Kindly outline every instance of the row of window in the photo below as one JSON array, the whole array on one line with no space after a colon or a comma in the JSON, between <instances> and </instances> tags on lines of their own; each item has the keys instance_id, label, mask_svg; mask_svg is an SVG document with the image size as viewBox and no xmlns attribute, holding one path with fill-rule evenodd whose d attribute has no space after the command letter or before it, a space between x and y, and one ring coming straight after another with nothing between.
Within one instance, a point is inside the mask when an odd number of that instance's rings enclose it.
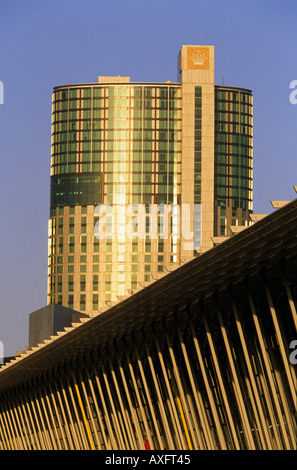
<instances>
[{"instance_id":1,"label":"row of window","mask_svg":"<svg viewBox=\"0 0 297 470\"><path fill-rule=\"evenodd\" d=\"M101 194L101 189L99 184L92 192L92 188L80 186L74 193L73 187L63 187L59 190L51 189L51 209L58 207L89 204L87 205L98 205L102 203L113 204L120 204L122 200L122 194L124 194L130 198L132 204L173 204L175 201L175 187L172 185L164 182L147 184L143 183L137 184L133 184L131 193L126 193L126 184L119 185L115 186L115 183L112 182L104 187L104 193ZM65 175L59 174L60 178Z\"/></svg>"},{"instance_id":2,"label":"row of window","mask_svg":"<svg viewBox=\"0 0 297 470\"><path fill-rule=\"evenodd\" d=\"M160 182L165 174L172 178L181 172L175 170L180 167L176 163L172 163L164 161L159 163L157 162L146 163L140 159L140 161L127 162L122 162L124 165L115 164L114 169L110 171L100 172L101 177L101 181L106 183L111 182L125 183L130 181L130 177L131 175L134 181L139 182L143 181L141 175L147 180L147 176L154 175L154 177L148 180L151 181ZM92 174L96 173L96 167L99 171L106 168L105 162L96 159L90 160L86 158L82 161L72 162L72 159L61 158L55 157L55 163L51 166L56 167L65 168L61 173L77 173L77 175L68 175L71 177L80 176L80 173L88 173ZM89 170L92 163L93 171ZM116 171L115 167L122 167ZM52 172L53 176L54 175L59 173ZM75 171L70 171L74 169Z\"/></svg>"},{"instance_id":3,"label":"row of window","mask_svg":"<svg viewBox=\"0 0 297 470\"><path fill-rule=\"evenodd\" d=\"M174 100L162 101L164 100L152 100L148 101L132 100L130 101L124 100L113 103L110 99L107 101L99 100L95 101L85 100L84 102L74 101L67 103L54 103L52 110L54 120L62 120L91 117L101 119L104 115L109 118L116 117L124 118L151 115L152 110L155 110L157 114L163 111L176 111L180 109L178 101ZM172 115L179 115L174 112Z\"/></svg>"},{"instance_id":4,"label":"row of window","mask_svg":"<svg viewBox=\"0 0 297 470\"><path fill-rule=\"evenodd\" d=\"M108 141L123 141L127 142L140 140L145 141L166 141L173 142L181 139L181 130L177 129L170 129L166 131L161 129L149 130L144 128L140 130L133 130L133 139L130 139L130 133L126 130L106 130L102 129L92 133L88 131L78 131L66 133L58 133L55 137L55 143L79 142L86 143L92 141L98 145Z\"/></svg>"},{"instance_id":5,"label":"row of window","mask_svg":"<svg viewBox=\"0 0 297 470\"><path fill-rule=\"evenodd\" d=\"M65 101L80 98L86 99L107 97L112 98L116 98L120 100L129 96L141 98L150 98L155 97L168 98L173 98L178 99L180 96L181 85L168 86L162 85L157 86L145 84L141 86L128 83L124 85L111 85L113 86L92 84L86 87L78 87L72 86L68 88L58 89L55 90L53 96L53 101ZM252 104L253 101L252 94L248 91L240 89L227 89L219 86L215 86L215 96L217 100L246 103Z\"/></svg>"},{"instance_id":6,"label":"row of window","mask_svg":"<svg viewBox=\"0 0 297 470\"><path fill-rule=\"evenodd\" d=\"M169 119L165 118L161 119L154 119L150 118L144 119L135 119L130 122L130 126L127 125L127 121L123 120L114 121L112 120L106 121L102 120L85 120L63 121L52 124L52 134L53 138L58 138L57 134L61 133L77 131L89 131L89 133L94 132L103 131L126 132L130 130L136 131L150 130L154 131L163 130L169 131L176 130L181 126L179 120ZM91 137L85 139L91 140Z\"/></svg>"},{"instance_id":7,"label":"row of window","mask_svg":"<svg viewBox=\"0 0 297 470\"><path fill-rule=\"evenodd\" d=\"M86 294L80 294L77 303L75 303L74 295L72 294L65 295L59 294L58 295L50 294L49 297L49 303L52 303L60 305L66 306L71 309L75 309L83 312L86 311L87 303L86 298ZM102 296L104 299L104 303L112 300L112 293L106 293L100 296L97 294L93 294L91 303L92 307L91 307L94 312L98 311L99 307L99 300L103 301L102 300ZM145 281L149 281L151 277L147 276L147 280L146 278ZM136 289L137 287L137 283L131 288Z\"/></svg>"},{"instance_id":8,"label":"row of window","mask_svg":"<svg viewBox=\"0 0 297 470\"><path fill-rule=\"evenodd\" d=\"M253 172L252 168L248 167L221 166L219 164L216 169L215 185L223 185L225 180L226 186L239 186L239 185L243 188L250 189L252 186L253 176ZM240 179L240 183L238 184L237 179Z\"/></svg>"},{"instance_id":9,"label":"row of window","mask_svg":"<svg viewBox=\"0 0 297 470\"><path fill-rule=\"evenodd\" d=\"M224 112L226 111L233 114L239 113L240 114L244 114L251 115L252 117L253 112L253 108L252 104L241 103L237 102L223 101L216 100L215 105L215 107L216 111L220 112Z\"/></svg>"},{"instance_id":10,"label":"row of window","mask_svg":"<svg viewBox=\"0 0 297 470\"><path fill-rule=\"evenodd\" d=\"M66 241L63 237L56 237L54 236L49 238L49 258L52 263L52 257L56 255L60 255L64 254L64 250L66 242L68 245L68 250L66 250L66 253L76 253L75 246L75 236L70 235ZM137 252L138 250L138 241L142 243L145 241L145 252L151 252L151 240L149 237L149 228L147 231L147 236L145 240L141 240L136 239L136 245L133 239L132 251ZM86 235L79 235L79 243L77 242L80 248L80 253L87 253L88 240ZM160 253L164 252L164 240L166 241L159 232L158 244L156 253ZM94 235L93 240L92 250L95 254L99 252L100 244L99 246L99 241ZM111 245L108 245L109 238L106 242L105 250L111 252ZM173 247L173 240L169 233L167 242Z\"/></svg>"},{"instance_id":11,"label":"row of window","mask_svg":"<svg viewBox=\"0 0 297 470\"><path fill-rule=\"evenodd\" d=\"M253 124L253 119L251 115L248 115L230 112L229 114L227 113L220 113L219 118L219 120L217 118L216 121L218 124L218 121L222 122L222 124L227 123L231 123L235 126L238 124L250 126L254 125ZM236 131L236 127L233 128L235 128Z\"/></svg>"},{"instance_id":12,"label":"row of window","mask_svg":"<svg viewBox=\"0 0 297 470\"><path fill-rule=\"evenodd\" d=\"M237 103L239 102L245 104L253 104L253 98L251 93L239 89L237 90L225 90L227 89L222 90L217 85L215 88L215 97L216 101L225 101Z\"/></svg>"},{"instance_id":13,"label":"row of window","mask_svg":"<svg viewBox=\"0 0 297 470\"><path fill-rule=\"evenodd\" d=\"M89 99L92 97L95 98L107 97L111 98L124 99L128 96L142 98L148 98L157 97L166 98L168 97L177 99L179 95L179 90L180 86L171 87L167 86L157 86L159 87L145 85L141 86L136 86L132 84L126 84L123 86L118 85L114 86L91 85L87 87L80 87L76 88L73 86L66 89L55 90L53 96L53 101L62 101L80 98Z\"/></svg>"},{"instance_id":14,"label":"row of window","mask_svg":"<svg viewBox=\"0 0 297 470\"><path fill-rule=\"evenodd\" d=\"M83 129L92 128L92 124L95 129L111 129L123 126L125 128L131 128L146 127L151 128L147 122L151 120L156 123L169 120L175 123L181 120L179 113L177 111L161 109L153 112L148 110L144 111L140 111L134 110L132 115L128 118L126 110L117 113L110 111L104 115L95 110L91 111L85 111L82 113L77 112L63 113L57 113L53 114L52 128L54 132L59 130L59 124L61 127L67 125L69 129ZM141 122L143 126L139 126Z\"/></svg>"},{"instance_id":15,"label":"row of window","mask_svg":"<svg viewBox=\"0 0 297 470\"><path fill-rule=\"evenodd\" d=\"M105 290L111 290L112 283L111 278L111 274L107 274L112 272L111 265L105 265L105 281L99 281L99 274L93 274L91 279L89 279L87 284L87 274L80 274L79 279L75 281L73 274L69 274L64 277L60 274L50 276L50 291L55 292L57 286L57 292L62 292L63 280L66 284L68 292L79 291L96 291L100 290L100 287L102 284ZM129 274L133 273L133 272L137 274L139 270L138 265L132 265L129 270L129 273L123 271L120 265L118 271L121 277L121 282L124 282L125 274L129 277ZM144 272L151 272L153 268L149 265L144 264ZM157 272L164 272L164 265L158 263L157 268ZM87 272L85 271L79 271L82 272Z\"/></svg>"},{"instance_id":16,"label":"row of window","mask_svg":"<svg viewBox=\"0 0 297 470\"><path fill-rule=\"evenodd\" d=\"M87 205L83 205L79 207L76 206L72 206L68 207L69 214L72 215L76 214L77 215L83 215L88 214L88 207ZM56 225L56 220L54 217L60 216L64 216L66 213L65 207L58 207L53 209L52 208L50 215L52 217L51 220L52 225ZM149 205L144 206L146 212L149 213L150 209ZM94 216L94 226L98 219ZM91 213L93 214L94 213L94 209L91 205ZM180 204L180 201L177 203ZM162 210L162 208L159 209Z\"/></svg>"},{"instance_id":17,"label":"row of window","mask_svg":"<svg viewBox=\"0 0 297 470\"><path fill-rule=\"evenodd\" d=\"M56 219L50 219L49 230L49 237L56 237L56 235L63 235L65 231L70 235L75 233L75 218L70 216L68 226L64 227L64 221L62 218ZM160 246L164 244L164 238L163 234L165 226L168 226L168 230L172 231L173 226L177 224L177 220L175 218L171 218L171 221L166 215L167 221L165 223L162 215L158 214L158 216L156 219L156 228L158 232L159 242ZM80 224L76 223L79 227L80 231L78 235L80 238L80 243L83 245L87 243L86 236L80 234L87 234L87 222L86 217L81 217ZM145 225L146 233L150 234L151 217L150 215L145 215ZM96 226L99 218L94 218L94 222L91 226L91 234L97 231ZM94 246L99 244L99 239L94 235L93 242ZM56 238L50 238L52 243L51 246L56 246L57 242ZM70 245L74 244L74 237L70 237L68 241ZM111 224L107 219L105 222L108 229ZM63 239L59 239L59 244L63 244Z\"/></svg>"},{"instance_id":18,"label":"row of window","mask_svg":"<svg viewBox=\"0 0 297 470\"><path fill-rule=\"evenodd\" d=\"M50 273L53 274L55 273L55 266L56 264L61 267L61 270L57 269L57 272L63 272L63 264L67 262L71 265L74 263L74 256L71 255L67 257L61 256L52 256L49 258L50 262ZM131 262L136 263L141 260L139 254L131 254ZM112 255L104 253L105 258L104 259L104 263L112 263ZM150 263L152 260L152 256L145 254L144 259L144 263ZM164 252L164 240L160 239L159 244L160 252ZM164 255L157 254L156 260L159 262L164 262ZM85 255L80 255L80 263L86 263L87 259ZM99 263L99 255L93 255L93 263ZM125 261L125 254L121 255L118 255L119 261L121 262ZM122 255L123 259L120 259Z\"/></svg>"},{"instance_id":19,"label":"row of window","mask_svg":"<svg viewBox=\"0 0 297 470\"><path fill-rule=\"evenodd\" d=\"M131 151L133 156L133 150L140 151L140 150L147 151L157 150L162 151L167 151L176 152L178 149L178 144L177 140L173 141L163 140L154 141L150 140L135 140L131 141L106 141L102 142L98 141L83 141L80 147L80 151L92 151L90 150L99 151L103 147L107 151L121 151L126 152L129 147L129 152ZM68 152L70 153L73 152L78 153L77 143L70 141L68 144L64 143L56 143L52 145L53 154L64 154Z\"/></svg>"}]
</instances>

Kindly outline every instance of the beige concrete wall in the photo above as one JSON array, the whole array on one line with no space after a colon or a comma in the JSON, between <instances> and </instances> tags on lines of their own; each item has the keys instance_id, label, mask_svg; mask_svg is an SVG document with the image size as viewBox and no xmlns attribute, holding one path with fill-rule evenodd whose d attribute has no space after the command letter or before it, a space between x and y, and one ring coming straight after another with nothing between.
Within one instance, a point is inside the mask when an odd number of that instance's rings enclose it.
<instances>
[{"instance_id":1,"label":"beige concrete wall","mask_svg":"<svg viewBox=\"0 0 297 470\"><path fill-rule=\"evenodd\" d=\"M182 95L183 104L182 117L182 204L194 204L194 140L195 132L194 128L195 124L195 86L201 86L202 90L202 140L201 163L201 193L202 215L202 249L211 248L213 245L211 239L213 235L214 219L214 103L214 46L182 46L181 52L179 57L180 62L179 66L181 71ZM191 258L193 254L188 250L182 252L182 257L186 260Z\"/></svg>"}]
</instances>

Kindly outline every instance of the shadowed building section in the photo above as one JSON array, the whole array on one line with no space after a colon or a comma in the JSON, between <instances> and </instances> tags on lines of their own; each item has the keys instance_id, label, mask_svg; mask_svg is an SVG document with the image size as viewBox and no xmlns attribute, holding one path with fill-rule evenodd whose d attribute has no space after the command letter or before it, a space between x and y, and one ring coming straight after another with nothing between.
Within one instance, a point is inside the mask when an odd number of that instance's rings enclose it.
<instances>
[{"instance_id":1,"label":"shadowed building section","mask_svg":"<svg viewBox=\"0 0 297 470\"><path fill-rule=\"evenodd\" d=\"M71 309L59 305L51 304L49 305L37 310L29 315L29 348L36 347L45 340L55 335L66 327L80 320L79 319L87 316L79 312L76 312Z\"/></svg>"},{"instance_id":2,"label":"shadowed building section","mask_svg":"<svg viewBox=\"0 0 297 470\"><path fill-rule=\"evenodd\" d=\"M0 449L7 449L159 449L175 450L186 449L296 449L296 366L291 348L297 338L297 242L296 233L297 199L181 267L97 316L82 320L0 368Z\"/></svg>"}]
</instances>

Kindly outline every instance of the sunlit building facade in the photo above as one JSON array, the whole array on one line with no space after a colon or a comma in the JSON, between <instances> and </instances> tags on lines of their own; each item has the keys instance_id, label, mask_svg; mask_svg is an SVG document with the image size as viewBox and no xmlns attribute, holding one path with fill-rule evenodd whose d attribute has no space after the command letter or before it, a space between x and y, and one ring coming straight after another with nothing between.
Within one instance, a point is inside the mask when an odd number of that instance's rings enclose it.
<instances>
[{"instance_id":1,"label":"sunlit building facade","mask_svg":"<svg viewBox=\"0 0 297 470\"><path fill-rule=\"evenodd\" d=\"M65 85L54 88L52 110L51 195L49 230L48 303L60 304L92 315L121 299L213 246L213 237L230 235L230 225L248 225L252 206L252 95L250 90L214 85L214 46L182 46L178 59L178 78L176 83L132 83L129 77L99 77L97 83Z\"/></svg>"},{"instance_id":2,"label":"sunlit building facade","mask_svg":"<svg viewBox=\"0 0 297 470\"><path fill-rule=\"evenodd\" d=\"M253 98L249 90L230 87L216 86L215 91L215 182L214 188L215 200L215 225L214 230L216 236L231 235L230 226L242 226L249 224L249 215L253 209Z\"/></svg>"}]
</instances>

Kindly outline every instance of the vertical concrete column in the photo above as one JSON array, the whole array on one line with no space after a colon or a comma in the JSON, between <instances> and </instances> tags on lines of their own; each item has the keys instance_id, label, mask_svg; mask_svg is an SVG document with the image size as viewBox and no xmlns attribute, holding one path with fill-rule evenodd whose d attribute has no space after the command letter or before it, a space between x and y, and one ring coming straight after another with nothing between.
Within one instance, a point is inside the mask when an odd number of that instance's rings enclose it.
<instances>
[{"instance_id":1,"label":"vertical concrete column","mask_svg":"<svg viewBox=\"0 0 297 470\"><path fill-rule=\"evenodd\" d=\"M200 86L202 90L201 139L201 187L202 233L201 249L206 250L213 246L212 239L214 231L214 136L215 114L214 71L214 46L182 46L179 57L180 74L179 79L182 84L182 195L181 200L182 204L190 204L192 219L194 212L193 206L194 202L194 176L195 168L194 164L195 126L195 87ZM193 252L184 249L186 240L183 240L183 234L181 234L181 257L186 261L193 257ZM191 220L191 229L195 228Z\"/></svg>"}]
</instances>

